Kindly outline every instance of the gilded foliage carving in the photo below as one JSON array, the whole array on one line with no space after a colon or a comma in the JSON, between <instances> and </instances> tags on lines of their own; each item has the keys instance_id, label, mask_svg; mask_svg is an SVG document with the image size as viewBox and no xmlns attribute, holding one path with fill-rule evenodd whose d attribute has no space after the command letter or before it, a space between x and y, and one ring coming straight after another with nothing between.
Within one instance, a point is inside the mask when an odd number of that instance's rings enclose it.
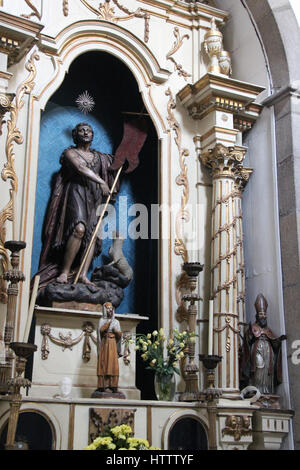
<instances>
[{"instance_id":1,"label":"gilded foliage carving","mask_svg":"<svg viewBox=\"0 0 300 470\"><path fill-rule=\"evenodd\" d=\"M35 60L40 59L36 52L33 52L26 63L25 68L29 73L28 77L19 86L16 93L15 102L10 105L10 118L7 122L7 135L5 148L7 160L1 173L1 176L4 181L10 180L9 200L5 207L0 211L0 257L1 269L3 272L7 271L9 258L6 250L4 246L6 235L6 221L8 220L13 222L15 217L15 198L18 188L18 180L15 168L15 163L14 144L23 144L23 138L20 131L17 126L17 122L19 114L24 104L24 95L30 93L35 85L34 81L36 74ZM5 302L6 300L6 293L3 283L0 294L0 301Z\"/></svg>"},{"instance_id":2,"label":"gilded foliage carving","mask_svg":"<svg viewBox=\"0 0 300 470\"><path fill-rule=\"evenodd\" d=\"M117 0L106 0L102 3L100 3L97 7L93 5L90 1L84 0L80 1L91 11L97 15L99 19L116 23L120 21L129 20L133 18L140 18L144 19L145 23L144 34L144 41L148 43L149 37L149 27L150 15L146 12L139 8L135 11L131 11ZM121 11L127 16L117 16L115 12L115 8L112 6L111 2Z\"/></svg>"},{"instance_id":3,"label":"gilded foliage carving","mask_svg":"<svg viewBox=\"0 0 300 470\"><path fill-rule=\"evenodd\" d=\"M171 60L174 65L174 70L177 71L178 75L183 77L186 81L188 79L187 78L191 76L190 74L183 70L183 69L182 65L177 63L175 59L172 56L179 50L183 43L184 39L189 39L189 35L187 34L186 34L182 36L180 34L179 28L175 26L173 33L175 37L175 41L171 49L166 56L167 60Z\"/></svg>"},{"instance_id":4,"label":"gilded foliage carving","mask_svg":"<svg viewBox=\"0 0 300 470\"><path fill-rule=\"evenodd\" d=\"M72 350L73 346L77 345L84 337L83 347L82 358L84 362L90 361L91 347L90 339L97 345L97 338L92 334L94 330L93 324L89 322L85 322L82 327L82 331L80 335L76 338L72 338L72 333L70 332L65 335L60 332L58 338L51 334L51 326L47 324L43 324L41 327L41 333L43 337L41 348L41 354L43 360L47 360L50 352L49 340L56 345L61 346L63 350L68 349Z\"/></svg>"},{"instance_id":5,"label":"gilded foliage carving","mask_svg":"<svg viewBox=\"0 0 300 470\"><path fill-rule=\"evenodd\" d=\"M186 247L183 240L183 235L182 231L183 221L189 221L190 215L186 207L189 197L189 184L187 176L187 167L185 160L189 153L187 149L182 147L182 133L178 122L172 110L176 108L176 104L169 87L165 94L169 96L168 107L168 122L175 135L174 139L178 149L179 153L180 174L176 178L176 184L179 186L183 186L183 191L181 199L181 208L176 217L176 223L175 254L182 256L184 262L188 262L188 256Z\"/></svg>"}]
</instances>

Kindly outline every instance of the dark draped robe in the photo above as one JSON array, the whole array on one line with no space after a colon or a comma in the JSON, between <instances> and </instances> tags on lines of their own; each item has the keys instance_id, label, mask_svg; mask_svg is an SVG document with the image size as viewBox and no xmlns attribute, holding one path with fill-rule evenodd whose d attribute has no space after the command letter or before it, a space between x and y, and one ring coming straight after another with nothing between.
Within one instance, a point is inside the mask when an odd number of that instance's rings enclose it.
<instances>
[{"instance_id":1,"label":"dark draped robe","mask_svg":"<svg viewBox=\"0 0 300 470\"><path fill-rule=\"evenodd\" d=\"M43 244L39 267L37 274L40 278L39 290L43 289L48 283L52 281L59 275L64 255L66 244L76 225L81 222L86 228L79 252L75 258L74 267L79 265L81 259L90 241L99 218L98 207L105 202L100 185L79 172L65 155L66 149L60 158L61 168L56 177L43 228ZM91 148L94 157L91 163L87 163L88 167L105 181L111 188L116 173L107 170L113 161L113 155L103 154ZM101 240L97 237L94 252L94 258L101 253ZM68 147L72 149L76 151L76 147ZM119 186L117 184L116 192Z\"/></svg>"}]
</instances>

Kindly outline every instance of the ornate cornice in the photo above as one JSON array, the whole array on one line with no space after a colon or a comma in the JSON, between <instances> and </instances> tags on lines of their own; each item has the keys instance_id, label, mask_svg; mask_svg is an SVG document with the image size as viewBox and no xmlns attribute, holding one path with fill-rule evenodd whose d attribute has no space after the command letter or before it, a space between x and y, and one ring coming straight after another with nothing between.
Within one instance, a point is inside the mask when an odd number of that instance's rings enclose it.
<instances>
[{"instance_id":1,"label":"ornate cornice","mask_svg":"<svg viewBox=\"0 0 300 470\"><path fill-rule=\"evenodd\" d=\"M0 41L0 50L8 55L8 66L18 63L29 51L38 40L40 31L43 29L43 25L37 23L27 19L19 17L0 11L1 36Z\"/></svg>"},{"instance_id":2,"label":"ornate cornice","mask_svg":"<svg viewBox=\"0 0 300 470\"><path fill-rule=\"evenodd\" d=\"M188 84L177 95L182 104L186 107L189 113L193 119L203 119L209 112L218 111L228 112L234 115L235 123L235 128L239 130L248 130L253 124L259 116L262 110L262 106L254 102L257 97L265 88L237 80L221 75L207 73L194 84Z\"/></svg>"}]
</instances>

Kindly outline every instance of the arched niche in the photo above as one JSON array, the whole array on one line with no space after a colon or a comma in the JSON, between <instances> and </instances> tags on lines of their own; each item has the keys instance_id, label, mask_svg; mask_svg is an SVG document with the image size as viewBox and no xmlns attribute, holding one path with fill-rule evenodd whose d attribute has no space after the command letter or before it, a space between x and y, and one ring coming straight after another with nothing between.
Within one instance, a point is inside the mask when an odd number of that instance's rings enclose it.
<instances>
[{"instance_id":1,"label":"arched niche","mask_svg":"<svg viewBox=\"0 0 300 470\"><path fill-rule=\"evenodd\" d=\"M201 450L208 450L208 422L206 417L193 410L187 411L186 409L181 411L177 411L170 415L164 427L162 434L162 448L170 450L190 450L194 449Z\"/></svg>"},{"instance_id":2,"label":"arched niche","mask_svg":"<svg viewBox=\"0 0 300 470\"><path fill-rule=\"evenodd\" d=\"M168 435L168 450L191 450L195 449L200 450L208 450L208 440L206 430L202 422L198 417L191 415L184 415L179 418L174 422L169 430Z\"/></svg>"},{"instance_id":3,"label":"arched niche","mask_svg":"<svg viewBox=\"0 0 300 470\"><path fill-rule=\"evenodd\" d=\"M21 450L56 450L57 438L54 426L48 415L36 409L26 409L20 411L18 421L15 440L17 448ZM0 450L4 450L7 437L8 423L8 416L0 430Z\"/></svg>"},{"instance_id":4,"label":"arched niche","mask_svg":"<svg viewBox=\"0 0 300 470\"><path fill-rule=\"evenodd\" d=\"M95 131L92 147L104 153L114 153L122 138L124 117L142 114L147 121L148 136L140 155L140 164L132 174L121 176L121 187L114 206L115 227L126 238L123 247L124 254L134 271L134 278L124 292L124 297L116 312L121 314L132 313L149 316L149 323L139 326L139 332L148 332L158 328L158 264L158 239L151 238L151 206L159 203L159 150L156 130L144 105L136 80L129 68L120 60L113 55L103 51L87 51L74 59L61 85L49 99L41 115L35 209L35 217L31 267L31 278L38 270L38 262L42 246L42 231L53 182L53 176L60 168L59 159L63 150L73 144L71 132L78 122L89 122ZM96 103L92 112L85 116L76 108L76 98L87 89ZM141 363L138 372L137 386L146 392L145 398L153 398L151 373L141 376L143 368ZM110 233L104 241L101 255L93 262L92 269L108 262L108 251L112 242ZM137 227L136 233L140 232L140 237L136 239L131 238L130 230L142 214L145 226ZM149 379L149 386L144 386Z\"/></svg>"}]
</instances>

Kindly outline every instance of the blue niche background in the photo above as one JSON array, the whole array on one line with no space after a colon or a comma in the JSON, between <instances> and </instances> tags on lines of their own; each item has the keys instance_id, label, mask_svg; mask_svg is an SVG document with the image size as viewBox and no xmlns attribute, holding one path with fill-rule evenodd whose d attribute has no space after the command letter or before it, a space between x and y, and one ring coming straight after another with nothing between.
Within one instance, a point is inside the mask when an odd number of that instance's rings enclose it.
<instances>
[{"instance_id":1,"label":"blue niche background","mask_svg":"<svg viewBox=\"0 0 300 470\"><path fill-rule=\"evenodd\" d=\"M32 277L38 271L39 259L42 247L42 230L47 207L51 192L52 177L60 168L59 159L63 150L73 144L71 132L78 122L88 122L94 128L94 138L92 147L104 153L114 153L122 138L124 112L146 112L143 105L136 81L127 67L115 57L103 52L88 52L76 59L72 64L60 88L51 98L41 116L39 155L32 263ZM148 331L157 327L158 293L158 240L142 239L133 240L127 237L124 242L123 251L134 271L134 279L124 291L124 298L116 313L134 313L151 317L146 327ZM134 203L147 205L149 216L151 204L158 204L158 187L157 136L151 120L147 118L148 136L140 156L140 165L132 174L122 175L120 191L115 204L117 228L124 235L124 228L136 217L128 217L123 208L119 211L120 197L127 196L127 208ZM86 90L91 94L96 104L94 110L85 117L75 105L76 98ZM90 271L108 261L108 250L112 242L104 238L102 254L94 261ZM148 228L150 234L151 228L149 219Z\"/></svg>"}]
</instances>

